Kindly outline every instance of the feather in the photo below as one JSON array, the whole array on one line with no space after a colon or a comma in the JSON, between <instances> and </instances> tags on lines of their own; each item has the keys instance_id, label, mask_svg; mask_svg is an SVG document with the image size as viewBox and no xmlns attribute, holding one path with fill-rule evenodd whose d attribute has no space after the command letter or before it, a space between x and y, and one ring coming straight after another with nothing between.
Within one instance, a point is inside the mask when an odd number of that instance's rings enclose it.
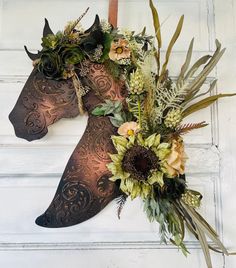
<instances>
[{"instance_id":1,"label":"feather","mask_svg":"<svg viewBox=\"0 0 236 268\"><path fill-rule=\"evenodd\" d=\"M117 206L118 204L117 211L118 219L120 219L121 212L127 200L127 195L123 194L116 199Z\"/></svg>"},{"instance_id":2,"label":"feather","mask_svg":"<svg viewBox=\"0 0 236 268\"><path fill-rule=\"evenodd\" d=\"M195 129L197 129L205 127L208 125L204 120L203 122L197 123L187 123L182 125L177 128L175 134L181 135L186 134L191 131Z\"/></svg>"},{"instance_id":3,"label":"feather","mask_svg":"<svg viewBox=\"0 0 236 268\"><path fill-rule=\"evenodd\" d=\"M64 33L67 35L71 34L71 33L78 24L86 14L88 12L89 8L87 8L85 12L76 20L72 23L68 24L69 25L65 28Z\"/></svg>"}]
</instances>

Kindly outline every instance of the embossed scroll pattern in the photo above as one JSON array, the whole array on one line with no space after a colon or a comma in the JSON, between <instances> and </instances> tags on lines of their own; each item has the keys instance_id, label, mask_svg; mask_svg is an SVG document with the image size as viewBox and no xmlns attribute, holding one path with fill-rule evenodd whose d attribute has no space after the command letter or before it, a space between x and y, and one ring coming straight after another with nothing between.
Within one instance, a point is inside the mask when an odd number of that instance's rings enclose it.
<instances>
[{"instance_id":1,"label":"embossed scroll pattern","mask_svg":"<svg viewBox=\"0 0 236 268\"><path fill-rule=\"evenodd\" d=\"M34 69L28 79L20 95L14 108L10 114L9 118L15 129L16 136L26 139L30 141L42 138L48 131L47 127L62 118L74 117L78 115L79 111L78 110L77 98L72 81L73 80L62 81L58 81L46 79L41 73Z\"/></svg>"},{"instance_id":2,"label":"embossed scroll pattern","mask_svg":"<svg viewBox=\"0 0 236 268\"><path fill-rule=\"evenodd\" d=\"M85 107L89 115L87 128L69 160L63 174L54 198L51 204L45 213L39 217L36 221L38 225L46 227L61 227L70 226L84 221L92 217L102 210L110 201L120 195L119 189L115 183L109 181L110 174L105 165L110 162L109 153L114 153L114 148L110 138L117 130L112 125L107 117L96 117L91 115L91 112L95 106L103 101L106 97L116 101L118 99L123 100L125 96L124 84L120 82L115 82L106 72L104 66L97 64L91 64L89 67L89 72L85 78L81 78L82 82L91 88L88 94L83 98Z\"/></svg>"}]
</instances>

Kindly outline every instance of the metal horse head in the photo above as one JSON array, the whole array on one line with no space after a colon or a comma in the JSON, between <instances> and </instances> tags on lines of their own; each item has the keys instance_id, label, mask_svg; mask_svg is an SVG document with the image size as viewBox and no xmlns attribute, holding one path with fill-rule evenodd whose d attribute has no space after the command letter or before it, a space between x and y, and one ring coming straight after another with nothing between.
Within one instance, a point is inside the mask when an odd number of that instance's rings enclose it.
<instances>
[{"instance_id":1,"label":"metal horse head","mask_svg":"<svg viewBox=\"0 0 236 268\"><path fill-rule=\"evenodd\" d=\"M114 183L108 180L111 175L105 165L110 162L108 153L113 153L114 149L110 136L116 133L117 129L112 125L107 117L95 117L90 113L94 108L108 98L112 100L123 100L126 95L126 89L124 85L121 81L114 81L112 77L108 74L102 64L93 63L87 59L76 71L82 85L87 87L91 90L83 97L84 108L88 113L88 125L82 137L71 156L63 174L54 198L49 207L43 215L37 218L36 223L41 226L46 227L61 227L70 226L85 221L98 213L112 200L120 195L118 186ZM15 130L16 136L30 141L42 138L48 131L47 127L62 118L76 117L79 114L78 101L74 86L72 79L62 80L54 80L46 78L37 68L34 68L27 81L12 112L10 113L9 118L13 125ZM44 36L52 33L47 20L45 19ZM99 22L98 16L96 16L95 22L92 27L87 30L87 32L93 32ZM27 53L32 60L39 59L40 53L34 55L26 49ZM85 68L87 69L86 76L81 75L80 71Z\"/></svg>"}]
</instances>

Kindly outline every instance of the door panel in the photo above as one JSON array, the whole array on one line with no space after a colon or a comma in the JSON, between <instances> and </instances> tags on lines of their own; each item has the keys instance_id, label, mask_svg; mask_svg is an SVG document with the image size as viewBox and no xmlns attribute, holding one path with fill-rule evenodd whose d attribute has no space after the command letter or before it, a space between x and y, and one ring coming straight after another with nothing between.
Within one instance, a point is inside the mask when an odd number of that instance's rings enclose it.
<instances>
[{"instance_id":1,"label":"door panel","mask_svg":"<svg viewBox=\"0 0 236 268\"><path fill-rule=\"evenodd\" d=\"M151 267L155 265L161 267L185 267L197 268L205 267L204 258L195 239L187 234L186 241L192 253L187 259L170 245L159 245L158 224L149 224L143 212L141 201L128 201L121 215L121 220L117 219L115 201L106 207L100 214L86 222L72 227L60 229L45 229L34 225L35 218L42 213L52 199L67 161L74 148L84 131L87 120L86 115L71 119L64 119L49 127L49 133L43 139L29 143L15 137L13 129L7 117L23 87L24 83L31 71L32 65L22 48L26 44L32 51L39 49L44 17L49 19L52 29L62 29L67 21L78 18L89 5L91 9L82 22L85 29L91 25L97 12L101 18L107 18L108 0L93 1L59 0L50 1L0 0L0 152L0 266L8 268L43 267L48 268L53 265L58 268L63 267L109 267ZM187 173L189 182L196 190L200 190L204 196L201 212L217 230L222 238L227 232L226 245L235 232L230 224L231 220L236 224L236 217L232 217L230 207L235 199L231 185L236 186L234 178L236 141L234 133L228 131L236 119L230 116L236 111L232 100L221 101L217 111L217 106L206 109L193 117L189 117L187 122L197 122L205 120L210 124L207 128L194 131L185 138L188 157ZM185 23L181 37L174 48L169 67L173 79L177 77L191 38L195 36L193 60L213 51L215 35L229 47L229 53L222 59L218 73L212 72L208 78L204 88L218 75L220 79L218 91L232 91L236 84L235 72L228 73L228 66L236 67L230 59L235 53L235 30L230 29L230 25L235 25L234 15L236 11L230 0L225 0L223 6L220 0L169 0L158 0L158 5L161 18L164 43L162 53L164 57L165 50L181 14L185 13ZM119 0L118 26L141 31L146 24L149 33L153 33L151 17L147 1L135 0ZM223 256L212 254L216 268L224 268ZM225 233L222 232L222 217L224 219ZM234 268L231 259L227 268ZM225 108L230 112L225 115ZM224 208L222 215L222 200ZM227 18L223 17L229 12ZM225 31L224 24L228 26ZM221 146L219 151L216 146Z\"/></svg>"}]
</instances>

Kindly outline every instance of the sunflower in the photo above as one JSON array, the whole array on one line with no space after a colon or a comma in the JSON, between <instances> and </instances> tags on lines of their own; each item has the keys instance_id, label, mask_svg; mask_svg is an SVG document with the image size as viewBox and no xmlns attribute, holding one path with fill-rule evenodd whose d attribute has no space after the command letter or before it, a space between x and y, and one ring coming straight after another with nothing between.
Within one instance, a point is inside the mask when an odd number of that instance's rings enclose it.
<instances>
[{"instance_id":1,"label":"sunflower","mask_svg":"<svg viewBox=\"0 0 236 268\"><path fill-rule=\"evenodd\" d=\"M142 135L143 134L139 133L135 136L133 135L128 137L116 136L112 136L112 140L118 154L110 154L112 162L107 165L108 169L112 172L113 176L109 180L114 181L120 180L120 189L133 199L139 196L143 199L147 198L153 192L153 188L157 183L161 188L164 184L164 176L168 176L165 166L166 164L166 159L170 152L170 144L161 142L161 136L158 134L154 134L144 139Z\"/></svg>"}]
</instances>

